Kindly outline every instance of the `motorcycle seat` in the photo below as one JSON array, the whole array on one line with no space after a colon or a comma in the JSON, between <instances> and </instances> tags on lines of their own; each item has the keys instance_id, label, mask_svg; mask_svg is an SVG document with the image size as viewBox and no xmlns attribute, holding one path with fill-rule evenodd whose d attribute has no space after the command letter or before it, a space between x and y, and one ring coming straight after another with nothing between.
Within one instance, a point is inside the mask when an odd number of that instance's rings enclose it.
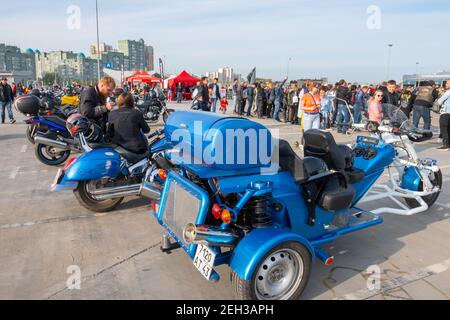
<instances>
[{"instance_id":1,"label":"motorcycle seat","mask_svg":"<svg viewBox=\"0 0 450 320\"><path fill-rule=\"evenodd\" d=\"M56 124L60 125L64 127L66 126L66 121L63 119L57 116L53 115L48 115L42 116L42 118L47 121L52 122Z\"/></svg>"},{"instance_id":2,"label":"motorcycle seat","mask_svg":"<svg viewBox=\"0 0 450 320\"><path fill-rule=\"evenodd\" d=\"M290 172L296 181L300 181L306 179L307 177L305 173L303 165L303 161L295 152L287 141L280 139L279 142L279 165L282 170Z\"/></svg>"},{"instance_id":3,"label":"motorcycle seat","mask_svg":"<svg viewBox=\"0 0 450 320\"><path fill-rule=\"evenodd\" d=\"M93 149L103 149L101 148L108 149L115 149L119 146L118 145L110 143L89 143L89 147L91 147Z\"/></svg>"},{"instance_id":4,"label":"motorcycle seat","mask_svg":"<svg viewBox=\"0 0 450 320\"><path fill-rule=\"evenodd\" d=\"M151 154L149 153L151 152L147 151L144 153L140 154L132 152L120 146L114 149L117 152L130 163L135 164L142 160L146 158Z\"/></svg>"},{"instance_id":5,"label":"motorcycle seat","mask_svg":"<svg viewBox=\"0 0 450 320\"><path fill-rule=\"evenodd\" d=\"M352 149L345 145L338 145L331 133L321 130L313 129L305 132L304 137L305 142L304 151L305 156L317 157L325 161L329 169L343 172L347 177L350 184L354 184L364 180L365 174L363 171L353 168L354 156Z\"/></svg>"}]
</instances>

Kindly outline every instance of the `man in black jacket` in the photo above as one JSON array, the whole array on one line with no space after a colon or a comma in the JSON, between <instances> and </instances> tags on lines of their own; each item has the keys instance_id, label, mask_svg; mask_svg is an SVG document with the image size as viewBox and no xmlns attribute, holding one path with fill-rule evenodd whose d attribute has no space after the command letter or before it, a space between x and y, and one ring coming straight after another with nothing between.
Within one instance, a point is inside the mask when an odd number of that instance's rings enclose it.
<instances>
[{"instance_id":1,"label":"man in black jacket","mask_svg":"<svg viewBox=\"0 0 450 320\"><path fill-rule=\"evenodd\" d=\"M396 106L398 106L400 101L400 97L399 93L396 92L397 86L396 82L395 80L392 80L388 81L387 86L382 89L383 93L383 98L382 103L384 104L388 104Z\"/></svg>"},{"instance_id":2,"label":"man in black jacket","mask_svg":"<svg viewBox=\"0 0 450 320\"><path fill-rule=\"evenodd\" d=\"M107 117L108 112L113 109L113 104L109 102L107 104L107 98L111 96L115 88L115 82L113 78L109 77L103 77L95 87L91 87L84 90L81 95L80 98L79 110L81 114L98 125L102 127L104 131L106 127Z\"/></svg>"},{"instance_id":3,"label":"man in black jacket","mask_svg":"<svg viewBox=\"0 0 450 320\"><path fill-rule=\"evenodd\" d=\"M0 107L1 119L1 123L4 124L5 120L5 108L8 112L8 114L10 121L11 124L15 123L16 121L13 116L12 108L12 104L14 100L14 95L13 91L11 87L7 82L7 78L3 78L0 83Z\"/></svg>"},{"instance_id":4,"label":"man in black jacket","mask_svg":"<svg viewBox=\"0 0 450 320\"><path fill-rule=\"evenodd\" d=\"M198 94L202 96L202 101L200 101L201 109L204 111L210 111L210 101L208 85L208 78L206 77L202 77L201 80L201 82L198 88Z\"/></svg>"},{"instance_id":5,"label":"man in black jacket","mask_svg":"<svg viewBox=\"0 0 450 320\"><path fill-rule=\"evenodd\" d=\"M221 100L220 88L218 84L218 78L215 78L212 84L210 84L208 88L211 90L211 96L212 94L211 101L211 111L215 113L216 111L217 102Z\"/></svg>"}]
</instances>

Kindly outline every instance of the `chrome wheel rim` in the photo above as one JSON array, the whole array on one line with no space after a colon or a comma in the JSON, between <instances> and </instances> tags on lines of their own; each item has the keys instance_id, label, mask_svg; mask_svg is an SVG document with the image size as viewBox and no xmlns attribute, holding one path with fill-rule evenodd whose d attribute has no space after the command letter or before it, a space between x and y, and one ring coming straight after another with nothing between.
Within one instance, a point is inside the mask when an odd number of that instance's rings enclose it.
<instances>
[{"instance_id":1,"label":"chrome wheel rim","mask_svg":"<svg viewBox=\"0 0 450 320\"><path fill-rule=\"evenodd\" d=\"M292 297L303 279L304 269L304 263L302 258L297 251L290 249L280 249L267 257L260 266L256 274L255 283L256 295L259 300L286 300Z\"/></svg>"}]
</instances>

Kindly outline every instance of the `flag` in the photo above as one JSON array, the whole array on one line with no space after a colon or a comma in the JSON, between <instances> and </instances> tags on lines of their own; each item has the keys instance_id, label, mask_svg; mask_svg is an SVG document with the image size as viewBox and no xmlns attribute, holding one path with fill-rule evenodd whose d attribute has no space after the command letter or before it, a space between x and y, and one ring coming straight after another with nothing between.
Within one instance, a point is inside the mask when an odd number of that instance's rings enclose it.
<instances>
[{"instance_id":1,"label":"flag","mask_svg":"<svg viewBox=\"0 0 450 320\"><path fill-rule=\"evenodd\" d=\"M256 66L250 73L247 77L248 82L251 84L256 82Z\"/></svg>"}]
</instances>

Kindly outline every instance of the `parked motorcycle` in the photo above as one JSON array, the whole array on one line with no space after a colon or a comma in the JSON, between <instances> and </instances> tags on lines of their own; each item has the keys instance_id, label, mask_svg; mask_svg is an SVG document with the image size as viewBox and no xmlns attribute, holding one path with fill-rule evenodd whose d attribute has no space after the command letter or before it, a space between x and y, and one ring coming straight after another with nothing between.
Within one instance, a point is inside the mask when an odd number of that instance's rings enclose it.
<instances>
[{"instance_id":1,"label":"parked motorcycle","mask_svg":"<svg viewBox=\"0 0 450 320\"><path fill-rule=\"evenodd\" d=\"M138 99L136 105L139 110L143 113L145 120L152 122L158 122L161 115L165 124L166 122L171 113L172 113L176 110L166 108L168 107L165 102L165 97L157 97L155 94L151 95L152 92L148 94L150 98L144 99Z\"/></svg>"},{"instance_id":2,"label":"parked motorcycle","mask_svg":"<svg viewBox=\"0 0 450 320\"><path fill-rule=\"evenodd\" d=\"M86 152L78 158L73 158L68 161L63 169L59 170L52 187L52 191L72 190L81 205L91 211L96 212L107 212L115 209L127 196L143 196L155 201L160 200L161 189L166 177L166 171L173 166L161 155L166 148L163 132L159 130L149 136L149 140L155 138L150 144L149 150L142 154L136 154L116 145L99 144L93 147L87 144L83 137L83 133L77 132L81 138L81 143Z\"/></svg>"},{"instance_id":3,"label":"parked motorcycle","mask_svg":"<svg viewBox=\"0 0 450 320\"><path fill-rule=\"evenodd\" d=\"M77 112L76 107L71 105L58 105L54 95L51 91L44 91L42 92L35 88L33 95L34 95L40 99L40 107L38 113L24 122L28 125L26 131L27 138L30 143L35 144L35 137L38 132L43 134L51 130L57 129L51 125L52 121L60 125L71 115ZM50 124L46 121L51 122ZM64 128L65 124L62 125Z\"/></svg>"},{"instance_id":4,"label":"parked motorcycle","mask_svg":"<svg viewBox=\"0 0 450 320\"><path fill-rule=\"evenodd\" d=\"M171 116L165 126L167 140L172 142L170 159L177 169L169 171L155 216L168 233L164 238L162 249L168 251L181 247L191 258L194 265L207 280L217 281L221 278L214 269L220 265L229 265L231 272L231 281L237 297L244 299L268 300L273 299L298 299L306 287L312 267L312 259L316 257L329 267L335 259L323 247L341 236L380 224L384 220L376 214L359 209L356 205L365 195L395 157L395 149L390 145L374 143L369 146L374 150L365 157L354 158L354 151L345 145L337 145L331 133L318 130L311 130L305 133L305 158L300 158L286 140L275 141L266 127L246 119L220 116L216 114L180 111ZM168 237L176 241L171 244Z\"/></svg>"},{"instance_id":5,"label":"parked motorcycle","mask_svg":"<svg viewBox=\"0 0 450 320\"><path fill-rule=\"evenodd\" d=\"M371 141L368 145L388 145L394 149L394 156L391 162L385 164L389 174L389 184L375 185L364 199L362 199L359 203L389 199L395 202L401 208L380 208L372 211L377 214L388 213L410 216L425 211L432 207L439 197L442 187L443 179L441 171L435 159L420 159L415 150L413 143L429 140L433 136L431 132L421 132L413 129L410 121L401 108L384 103L383 108L384 119L381 125L373 122L353 126L361 130L366 130L372 133L372 139L359 137L354 151L358 157L366 157L374 152L372 148L367 149L367 141Z\"/></svg>"}]
</instances>

